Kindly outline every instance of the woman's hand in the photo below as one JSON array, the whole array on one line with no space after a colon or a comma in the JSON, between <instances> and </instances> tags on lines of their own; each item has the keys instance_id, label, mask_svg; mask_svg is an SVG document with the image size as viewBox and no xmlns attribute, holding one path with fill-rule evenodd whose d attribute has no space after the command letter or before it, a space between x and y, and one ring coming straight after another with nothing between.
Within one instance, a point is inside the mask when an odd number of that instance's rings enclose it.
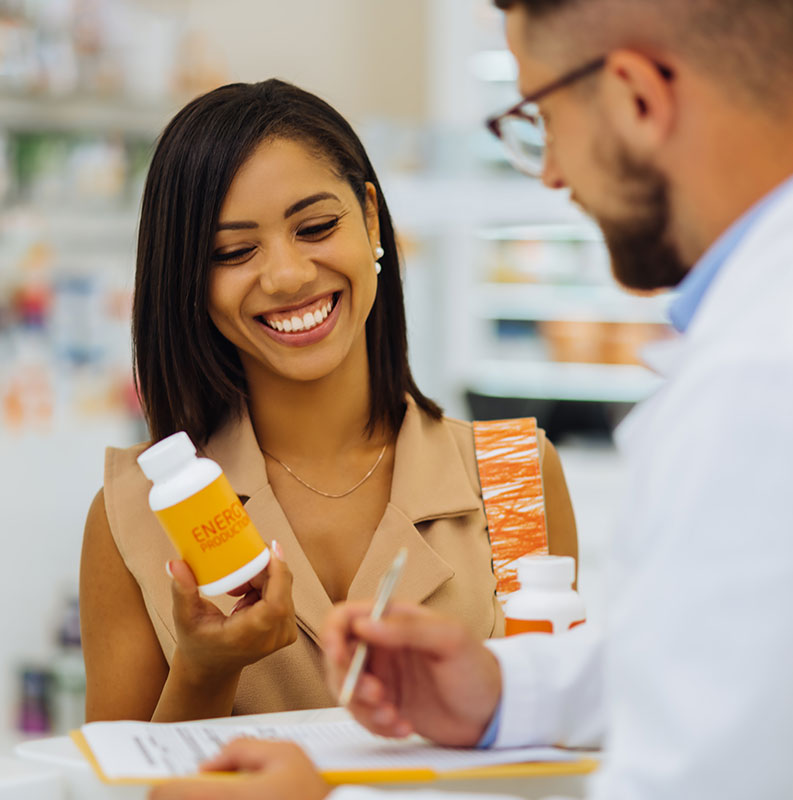
<instances>
[{"instance_id":1,"label":"woman's hand","mask_svg":"<svg viewBox=\"0 0 793 800\"><path fill-rule=\"evenodd\" d=\"M260 741L249 739L238 739L226 746L217 757L202 765L203 771L237 771L249 773L236 779L203 777L199 780L177 780L155 787L149 795L149 800L296 800L323 800L330 791L330 786L323 780L310 760L296 744L287 742Z\"/></svg>"},{"instance_id":2,"label":"woman's hand","mask_svg":"<svg viewBox=\"0 0 793 800\"><path fill-rule=\"evenodd\" d=\"M235 675L244 667L294 642L297 637L297 628L291 592L292 576L286 564L275 552L280 548L274 547L272 556L265 570L234 593L242 596L228 617L211 602L199 594L195 578L189 566L183 561L169 561L172 577L173 613L177 638L176 660L183 674L198 682Z\"/></svg>"},{"instance_id":3,"label":"woman's hand","mask_svg":"<svg viewBox=\"0 0 793 800\"><path fill-rule=\"evenodd\" d=\"M501 691L501 675L497 659L482 643L469 634L461 624L421 607L394 603L377 623L369 618L370 604L345 603L335 606L323 626L322 638L331 686L338 694L358 642L363 641L369 645L367 665L358 682L348 709L358 721L375 733L386 736L403 736L416 732L441 744L455 746L472 746L480 740L499 702Z\"/></svg>"}]
</instances>

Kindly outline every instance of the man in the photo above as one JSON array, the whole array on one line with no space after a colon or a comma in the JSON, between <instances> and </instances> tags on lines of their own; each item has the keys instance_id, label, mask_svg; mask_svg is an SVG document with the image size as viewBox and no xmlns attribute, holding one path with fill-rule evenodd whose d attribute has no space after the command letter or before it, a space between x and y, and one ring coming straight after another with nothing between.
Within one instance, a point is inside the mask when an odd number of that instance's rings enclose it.
<instances>
[{"instance_id":1,"label":"man","mask_svg":"<svg viewBox=\"0 0 793 800\"><path fill-rule=\"evenodd\" d=\"M651 354L653 365L668 378L663 388L630 415L617 434L632 477L611 568L612 602L608 629L602 638L587 625L554 638L532 634L480 645L458 627L423 610L395 605L379 624L366 619L367 608L340 605L328 622L324 636L333 683L339 686L357 639L369 641L371 658L349 708L362 723L382 734L402 735L412 730L448 744L595 743L604 733L607 756L589 792L596 800L781 800L793 797L793 506L788 496L793 475L793 34L793 1L776 0L496 0L505 11L508 43L517 60L525 104L492 125L513 149L514 160L529 172L542 159L542 179L548 187L566 188L603 229L618 280L640 290L680 285L671 316L682 336ZM265 769L240 787L238 797L288 797L320 798L327 792L295 748L237 743L215 766ZM540 153L536 129L512 138L513 120L527 117L545 128L546 149ZM338 800L362 791L340 788L331 795ZM165 791L156 797L201 797Z\"/></svg>"}]
</instances>

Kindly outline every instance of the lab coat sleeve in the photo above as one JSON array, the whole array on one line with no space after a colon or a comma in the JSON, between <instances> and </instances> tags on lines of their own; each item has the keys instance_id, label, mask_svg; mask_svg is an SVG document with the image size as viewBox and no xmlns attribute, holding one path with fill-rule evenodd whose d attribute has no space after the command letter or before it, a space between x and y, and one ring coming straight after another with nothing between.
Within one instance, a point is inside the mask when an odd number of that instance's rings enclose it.
<instances>
[{"instance_id":1,"label":"lab coat sleeve","mask_svg":"<svg viewBox=\"0 0 793 800\"><path fill-rule=\"evenodd\" d=\"M502 676L501 720L494 747L561 744L573 747L595 747L600 744L604 725L602 671L602 638L598 629L588 622L568 632L555 635L527 634L489 641L487 645L499 660Z\"/></svg>"}]
</instances>

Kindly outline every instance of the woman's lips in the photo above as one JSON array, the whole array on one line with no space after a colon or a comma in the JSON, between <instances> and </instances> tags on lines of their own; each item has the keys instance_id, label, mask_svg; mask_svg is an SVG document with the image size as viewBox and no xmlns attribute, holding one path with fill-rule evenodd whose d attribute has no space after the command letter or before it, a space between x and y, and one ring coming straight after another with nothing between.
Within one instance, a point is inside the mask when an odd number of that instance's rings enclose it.
<instances>
[{"instance_id":1,"label":"woman's lips","mask_svg":"<svg viewBox=\"0 0 793 800\"><path fill-rule=\"evenodd\" d=\"M319 299L296 309L264 315L260 315L256 317L262 329L272 338L281 343L296 346L304 346L321 340L331 332L338 319L342 297L342 293L338 292Z\"/></svg>"}]
</instances>

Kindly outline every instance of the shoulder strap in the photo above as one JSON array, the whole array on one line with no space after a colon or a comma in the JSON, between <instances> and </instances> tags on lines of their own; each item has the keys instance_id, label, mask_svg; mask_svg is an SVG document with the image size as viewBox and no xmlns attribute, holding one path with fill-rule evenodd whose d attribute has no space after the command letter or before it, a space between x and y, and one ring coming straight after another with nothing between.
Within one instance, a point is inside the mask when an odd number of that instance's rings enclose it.
<instances>
[{"instance_id":1,"label":"shoulder strap","mask_svg":"<svg viewBox=\"0 0 793 800\"><path fill-rule=\"evenodd\" d=\"M507 566L518 557L528 554L548 554L548 544L544 497L538 443L536 418L517 418L504 420L473 422L473 428L477 462L492 551L494 573L497 580L497 594L502 601L506 595L518 588L516 570Z\"/></svg>"}]
</instances>

